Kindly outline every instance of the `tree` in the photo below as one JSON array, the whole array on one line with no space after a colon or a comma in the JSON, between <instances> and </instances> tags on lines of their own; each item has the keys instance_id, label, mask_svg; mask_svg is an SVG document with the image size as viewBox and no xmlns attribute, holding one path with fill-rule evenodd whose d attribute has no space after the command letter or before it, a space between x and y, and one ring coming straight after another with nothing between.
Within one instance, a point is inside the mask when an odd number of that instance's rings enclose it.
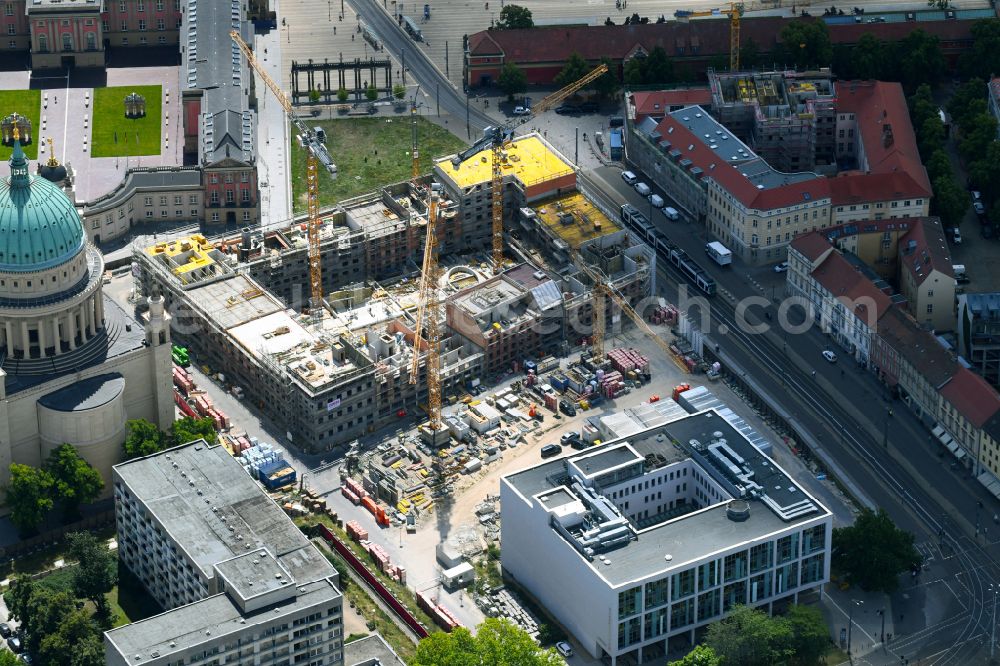
<instances>
[{"instance_id":1,"label":"tree","mask_svg":"<svg viewBox=\"0 0 1000 666\"><path fill-rule=\"evenodd\" d=\"M171 432L170 437L172 446L181 445L199 439L203 439L210 445L217 443L217 433L214 427L214 421L210 418L199 418L185 417L175 421L171 426ZM369 86L367 93L369 100L373 100L377 95L374 86Z\"/></svg>"},{"instance_id":2,"label":"tree","mask_svg":"<svg viewBox=\"0 0 1000 666\"><path fill-rule=\"evenodd\" d=\"M397 100L401 100L405 97L406 91L406 87L402 84L397 83L393 87L393 95Z\"/></svg>"},{"instance_id":3,"label":"tree","mask_svg":"<svg viewBox=\"0 0 1000 666\"><path fill-rule=\"evenodd\" d=\"M601 57L601 63L607 67L607 71L594 81L593 86L596 93L602 98L609 98L613 97L618 89L619 83L617 72L617 67L608 56Z\"/></svg>"},{"instance_id":4,"label":"tree","mask_svg":"<svg viewBox=\"0 0 1000 666\"><path fill-rule=\"evenodd\" d=\"M995 141L997 130L997 121L991 113L984 111L968 118L961 128L961 138L959 144L959 151L967 162L971 162L984 158L988 147Z\"/></svg>"},{"instance_id":5,"label":"tree","mask_svg":"<svg viewBox=\"0 0 1000 666\"><path fill-rule=\"evenodd\" d=\"M163 450L167 444L166 436L156 425L144 419L134 419L127 421L127 435L123 444L124 456L126 460L153 454Z\"/></svg>"},{"instance_id":6,"label":"tree","mask_svg":"<svg viewBox=\"0 0 1000 666\"><path fill-rule=\"evenodd\" d=\"M104 626L111 627L111 610L105 595L112 590L118 581L117 558L104 543L88 532L80 532L67 535L70 555L80 563L73 571L73 588L76 596L91 601L97 610L97 617Z\"/></svg>"},{"instance_id":7,"label":"tree","mask_svg":"<svg viewBox=\"0 0 1000 666\"><path fill-rule=\"evenodd\" d=\"M944 124L938 115L934 115L924 120L917 133L918 137L918 146L920 155L925 157L942 150L944 146L945 136L945 129Z\"/></svg>"},{"instance_id":8,"label":"tree","mask_svg":"<svg viewBox=\"0 0 1000 666\"><path fill-rule=\"evenodd\" d=\"M99 496L104 487L104 482L99 472L80 456L75 447L69 444L62 444L51 452L46 461L45 468L53 479L56 497L61 505L65 517L70 518L78 517L80 505L92 502Z\"/></svg>"},{"instance_id":9,"label":"tree","mask_svg":"<svg viewBox=\"0 0 1000 666\"><path fill-rule=\"evenodd\" d=\"M366 90L366 97L370 102L374 102L378 97L378 90L374 84L370 84Z\"/></svg>"},{"instance_id":10,"label":"tree","mask_svg":"<svg viewBox=\"0 0 1000 666\"><path fill-rule=\"evenodd\" d=\"M788 63L792 63L798 68L824 67L829 66L832 60L832 48L826 23L821 20L807 21L797 21L787 24L780 33L778 51Z\"/></svg>"},{"instance_id":11,"label":"tree","mask_svg":"<svg viewBox=\"0 0 1000 666\"><path fill-rule=\"evenodd\" d=\"M895 50L898 57L892 60L899 63L899 78L905 89L911 90L924 83L935 84L945 72L946 63L937 37L928 34L920 28L909 33L906 37L896 44Z\"/></svg>"},{"instance_id":12,"label":"tree","mask_svg":"<svg viewBox=\"0 0 1000 666\"><path fill-rule=\"evenodd\" d=\"M880 40L871 33L865 33L859 39L857 43L850 51L850 72L837 72L842 76L848 76L862 80L879 79L885 70L888 47L884 41Z\"/></svg>"},{"instance_id":13,"label":"tree","mask_svg":"<svg viewBox=\"0 0 1000 666\"><path fill-rule=\"evenodd\" d=\"M712 648L705 645L698 645L681 660L673 661L669 662L669 666L720 666L722 661Z\"/></svg>"},{"instance_id":14,"label":"tree","mask_svg":"<svg viewBox=\"0 0 1000 666\"><path fill-rule=\"evenodd\" d=\"M624 83L629 86L642 85L645 79L645 58L636 56L626 62L623 71Z\"/></svg>"},{"instance_id":15,"label":"tree","mask_svg":"<svg viewBox=\"0 0 1000 666\"><path fill-rule=\"evenodd\" d=\"M497 79L497 83L501 90L507 95L509 100L513 99L514 95L524 92L527 88L527 77L524 71L517 66L515 62L506 62L503 66Z\"/></svg>"},{"instance_id":16,"label":"tree","mask_svg":"<svg viewBox=\"0 0 1000 666\"><path fill-rule=\"evenodd\" d=\"M772 664L783 663L792 655L792 632L787 621L780 617L771 618L765 612L746 606L736 606L726 618L710 626L706 635L706 643L720 659L722 663L744 666L771 666Z\"/></svg>"},{"instance_id":17,"label":"tree","mask_svg":"<svg viewBox=\"0 0 1000 666\"><path fill-rule=\"evenodd\" d=\"M970 50L961 56L959 60L959 70L965 78L977 77L986 80L995 72L1000 72L1000 19L990 18L974 22L970 29L972 38Z\"/></svg>"},{"instance_id":18,"label":"tree","mask_svg":"<svg viewBox=\"0 0 1000 666\"><path fill-rule=\"evenodd\" d=\"M532 12L525 7L517 5L509 4L502 8L500 12L499 17L495 24L495 28L500 30L511 29L528 29L534 27Z\"/></svg>"},{"instance_id":19,"label":"tree","mask_svg":"<svg viewBox=\"0 0 1000 666\"><path fill-rule=\"evenodd\" d=\"M347 101L349 94L346 88L341 87L337 92L337 97L338 101L342 103Z\"/></svg>"},{"instance_id":20,"label":"tree","mask_svg":"<svg viewBox=\"0 0 1000 666\"><path fill-rule=\"evenodd\" d=\"M945 226L955 227L960 224L970 204L968 195L953 177L943 176L931 182L934 195L931 204L932 211L940 217ZM864 575L863 580L870 580L870 576ZM862 584L863 589L869 589L866 585Z\"/></svg>"},{"instance_id":21,"label":"tree","mask_svg":"<svg viewBox=\"0 0 1000 666\"><path fill-rule=\"evenodd\" d=\"M575 82L586 75L590 69L585 59L579 53L574 51L570 56L565 66L554 79L554 83L561 87L569 85Z\"/></svg>"},{"instance_id":22,"label":"tree","mask_svg":"<svg viewBox=\"0 0 1000 666\"><path fill-rule=\"evenodd\" d=\"M945 10L949 8L950 4L950 0L927 0L928 7L935 8L941 10Z\"/></svg>"},{"instance_id":23,"label":"tree","mask_svg":"<svg viewBox=\"0 0 1000 666\"><path fill-rule=\"evenodd\" d=\"M820 610L814 606L792 605L784 617L792 633L792 662L801 666L813 666L818 663L828 650L830 638L828 628Z\"/></svg>"},{"instance_id":24,"label":"tree","mask_svg":"<svg viewBox=\"0 0 1000 666\"><path fill-rule=\"evenodd\" d=\"M509 666L555 666L564 662L553 649L541 650L530 635L506 619L488 618L478 627L475 637L466 628L461 627L450 633L436 632L421 641L417 647L416 656L410 662L411 666L472 666L476 665Z\"/></svg>"},{"instance_id":25,"label":"tree","mask_svg":"<svg viewBox=\"0 0 1000 666\"><path fill-rule=\"evenodd\" d=\"M967 81L957 88L947 104L947 110L951 114L953 122L960 126L966 125L969 108L974 108L974 102L985 101L987 97L987 89L985 81L979 78L974 78Z\"/></svg>"},{"instance_id":26,"label":"tree","mask_svg":"<svg viewBox=\"0 0 1000 666\"><path fill-rule=\"evenodd\" d=\"M968 168L968 178L984 195L987 200L991 201L1000 196L1000 142L991 141L986 150L984 157L971 163ZM928 163L928 173L931 167ZM992 206L990 212L994 212Z\"/></svg>"},{"instance_id":27,"label":"tree","mask_svg":"<svg viewBox=\"0 0 1000 666\"><path fill-rule=\"evenodd\" d=\"M314 103L319 102L321 98L321 92L317 89L314 88L309 90L309 100Z\"/></svg>"},{"instance_id":28,"label":"tree","mask_svg":"<svg viewBox=\"0 0 1000 666\"><path fill-rule=\"evenodd\" d=\"M76 609L76 601L69 593L56 591L47 587L31 584L23 603L15 613L12 607L11 612L19 622L24 634L25 649L34 656L38 656L41 643L45 637L56 634L66 618ZM18 585L25 585L24 578L18 580ZM9 597L5 593L5 600Z\"/></svg>"},{"instance_id":29,"label":"tree","mask_svg":"<svg viewBox=\"0 0 1000 666\"><path fill-rule=\"evenodd\" d=\"M887 513L881 507L875 512L865 508L857 517L853 525L834 529L832 565L841 572L849 583L858 585L865 590L892 593L898 587L898 575L921 562L921 558L914 546L914 535L895 526ZM967 206L968 198L953 181L949 181L958 191ZM935 185L935 200L942 197Z\"/></svg>"},{"instance_id":30,"label":"tree","mask_svg":"<svg viewBox=\"0 0 1000 666\"><path fill-rule=\"evenodd\" d=\"M104 662L103 640L100 632L94 621L84 609L74 609L63 618L57 630L44 636L39 643L37 654L40 663L55 666L101 666Z\"/></svg>"},{"instance_id":31,"label":"tree","mask_svg":"<svg viewBox=\"0 0 1000 666\"><path fill-rule=\"evenodd\" d=\"M25 465L14 463L10 465L10 480L6 490L6 503L11 512L10 519L22 534L30 534L36 531L54 505L53 494L54 481L49 473L44 470Z\"/></svg>"},{"instance_id":32,"label":"tree","mask_svg":"<svg viewBox=\"0 0 1000 666\"><path fill-rule=\"evenodd\" d=\"M18 659L18 658L11 650L2 650L0 653L0 666L23 666L24 662Z\"/></svg>"},{"instance_id":33,"label":"tree","mask_svg":"<svg viewBox=\"0 0 1000 666\"><path fill-rule=\"evenodd\" d=\"M644 75L644 82L647 84L664 84L669 83L675 80L673 64L662 47L656 46L651 51L645 62Z\"/></svg>"},{"instance_id":34,"label":"tree","mask_svg":"<svg viewBox=\"0 0 1000 666\"><path fill-rule=\"evenodd\" d=\"M951 162L948 156L943 149L939 149L932 154L925 164L929 178L932 182L943 176L948 178L952 177L953 171Z\"/></svg>"}]
</instances>

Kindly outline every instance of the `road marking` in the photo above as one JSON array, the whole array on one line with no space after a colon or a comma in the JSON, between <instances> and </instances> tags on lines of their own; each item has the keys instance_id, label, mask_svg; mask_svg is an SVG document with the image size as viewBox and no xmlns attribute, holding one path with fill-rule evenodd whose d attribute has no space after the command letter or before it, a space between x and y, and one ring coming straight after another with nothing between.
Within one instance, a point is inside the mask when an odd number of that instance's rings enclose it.
<instances>
[{"instance_id":1,"label":"road marking","mask_svg":"<svg viewBox=\"0 0 1000 666\"><path fill-rule=\"evenodd\" d=\"M956 600L964 610L968 610L968 607L963 603L962 599L951 587L946 580L942 579L941 581L944 585L955 598Z\"/></svg>"}]
</instances>

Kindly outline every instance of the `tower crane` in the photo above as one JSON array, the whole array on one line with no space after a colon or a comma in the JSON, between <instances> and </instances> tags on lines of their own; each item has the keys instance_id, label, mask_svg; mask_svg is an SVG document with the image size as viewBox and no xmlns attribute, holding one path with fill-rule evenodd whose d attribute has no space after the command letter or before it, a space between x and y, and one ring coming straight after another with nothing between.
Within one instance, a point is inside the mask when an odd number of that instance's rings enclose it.
<instances>
[{"instance_id":1,"label":"tower crane","mask_svg":"<svg viewBox=\"0 0 1000 666\"><path fill-rule=\"evenodd\" d=\"M745 9L743 2L729 2L729 10L714 9L701 11L677 10L674 14L676 20L686 21L690 18L727 15L730 21L730 72L739 71L740 65L740 21Z\"/></svg>"},{"instance_id":2,"label":"tower crane","mask_svg":"<svg viewBox=\"0 0 1000 666\"><path fill-rule=\"evenodd\" d=\"M592 357L599 360L604 354L605 316L606 298L610 298L635 324L642 332L661 348L669 358L676 359L676 355L668 343L655 332L603 275L585 263L579 253L574 253L574 257L579 268L590 277L593 283L592 296L592 339ZM687 373L687 368L678 362L679 367Z\"/></svg>"},{"instance_id":3,"label":"tower crane","mask_svg":"<svg viewBox=\"0 0 1000 666\"><path fill-rule=\"evenodd\" d=\"M325 146L305 124L295 110L289 98L275 81L269 76L256 58L250 46L243 40L238 31L234 30L229 34L249 64L273 94L297 130L307 152L307 168L308 260L310 276L310 312L315 318L322 310L323 294L320 249L320 221L318 211L318 164L322 164L330 175L335 178L337 174L337 170Z\"/></svg>"},{"instance_id":4,"label":"tower crane","mask_svg":"<svg viewBox=\"0 0 1000 666\"><path fill-rule=\"evenodd\" d=\"M503 234L502 163L502 152L513 138L514 130L520 125L551 108L608 71L607 65L601 64L583 77L544 98L533 107L528 115L518 117L496 127L487 127L482 138L452 159L454 168L458 169L462 162L484 150L490 149L492 153L491 189L492 203L492 257L495 274L500 272L503 259Z\"/></svg>"},{"instance_id":5,"label":"tower crane","mask_svg":"<svg viewBox=\"0 0 1000 666\"><path fill-rule=\"evenodd\" d=\"M416 385L419 369L419 355L421 342L426 342L427 348L425 372L428 394L427 406L428 426L432 432L437 432L441 426L440 339L440 330L438 282L437 200L433 189L428 188L428 214L414 343L414 350L409 382Z\"/></svg>"}]
</instances>

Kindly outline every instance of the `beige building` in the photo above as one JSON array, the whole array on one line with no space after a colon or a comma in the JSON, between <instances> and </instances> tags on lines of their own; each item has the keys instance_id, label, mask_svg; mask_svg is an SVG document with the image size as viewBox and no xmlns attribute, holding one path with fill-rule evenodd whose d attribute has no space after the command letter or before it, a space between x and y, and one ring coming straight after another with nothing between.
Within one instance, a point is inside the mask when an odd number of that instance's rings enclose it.
<instances>
[{"instance_id":1,"label":"beige building","mask_svg":"<svg viewBox=\"0 0 1000 666\"><path fill-rule=\"evenodd\" d=\"M44 178L31 176L19 143L15 141L10 175L0 193L0 344L3 349L0 375L0 467L5 478L11 462L40 466L52 449L70 442L110 485L112 465L120 459L126 419L144 418L165 427L173 421L174 408L170 372L171 358L169 320L160 298L150 300L148 315L141 323L103 294L104 258L87 240L76 209L62 191Z\"/></svg>"}]
</instances>

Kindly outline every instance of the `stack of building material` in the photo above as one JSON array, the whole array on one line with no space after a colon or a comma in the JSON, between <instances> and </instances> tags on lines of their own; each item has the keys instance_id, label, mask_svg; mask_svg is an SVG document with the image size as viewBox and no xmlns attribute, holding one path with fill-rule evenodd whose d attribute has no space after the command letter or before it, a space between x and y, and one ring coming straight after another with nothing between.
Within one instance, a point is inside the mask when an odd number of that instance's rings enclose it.
<instances>
[{"instance_id":1,"label":"stack of building material","mask_svg":"<svg viewBox=\"0 0 1000 666\"><path fill-rule=\"evenodd\" d=\"M359 505L362 499L355 493L348 488L349 487L345 485L341 487L342 495L350 501L355 505Z\"/></svg>"},{"instance_id":2,"label":"stack of building material","mask_svg":"<svg viewBox=\"0 0 1000 666\"><path fill-rule=\"evenodd\" d=\"M433 598L422 592L417 592L417 598L418 606L430 615L441 628L449 632L462 625L455 617L442 606L435 602Z\"/></svg>"},{"instance_id":3,"label":"stack of building material","mask_svg":"<svg viewBox=\"0 0 1000 666\"><path fill-rule=\"evenodd\" d=\"M649 322L655 324L659 324L676 325L678 318L678 312L676 307L672 305L658 306L648 317Z\"/></svg>"},{"instance_id":4,"label":"stack of building material","mask_svg":"<svg viewBox=\"0 0 1000 666\"><path fill-rule=\"evenodd\" d=\"M641 373L647 373L650 360L636 350L631 348L612 349L607 355L615 370L622 374L626 374L631 371L635 371Z\"/></svg>"},{"instance_id":5,"label":"stack of building material","mask_svg":"<svg viewBox=\"0 0 1000 666\"><path fill-rule=\"evenodd\" d=\"M360 543L366 550L375 562L377 568L382 572L389 573L391 568L391 558L386 550L380 545L370 541L364 541Z\"/></svg>"},{"instance_id":6,"label":"stack of building material","mask_svg":"<svg viewBox=\"0 0 1000 666\"><path fill-rule=\"evenodd\" d=\"M344 487L357 497L360 499L368 496L368 494L358 482L351 478L349 477L344 479Z\"/></svg>"},{"instance_id":7,"label":"stack of building material","mask_svg":"<svg viewBox=\"0 0 1000 666\"><path fill-rule=\"evenodd\" d=\"M603 375L600 379L600 392L607 398L613 399L622 393L625 387L623 380L622 372L618 371L603 373Z\"/></svg>"},{"instance_id":8,"label":"stack of building material","mask_svg":"<svg viewBox=\"0 0 1000 666\"><path fill-rule=\"evenodd\" d=\"M186 369L180 367L175 364L173 367L173 383L186 397L195 387L195 383Z\"/></svg>"}]
</instances>

